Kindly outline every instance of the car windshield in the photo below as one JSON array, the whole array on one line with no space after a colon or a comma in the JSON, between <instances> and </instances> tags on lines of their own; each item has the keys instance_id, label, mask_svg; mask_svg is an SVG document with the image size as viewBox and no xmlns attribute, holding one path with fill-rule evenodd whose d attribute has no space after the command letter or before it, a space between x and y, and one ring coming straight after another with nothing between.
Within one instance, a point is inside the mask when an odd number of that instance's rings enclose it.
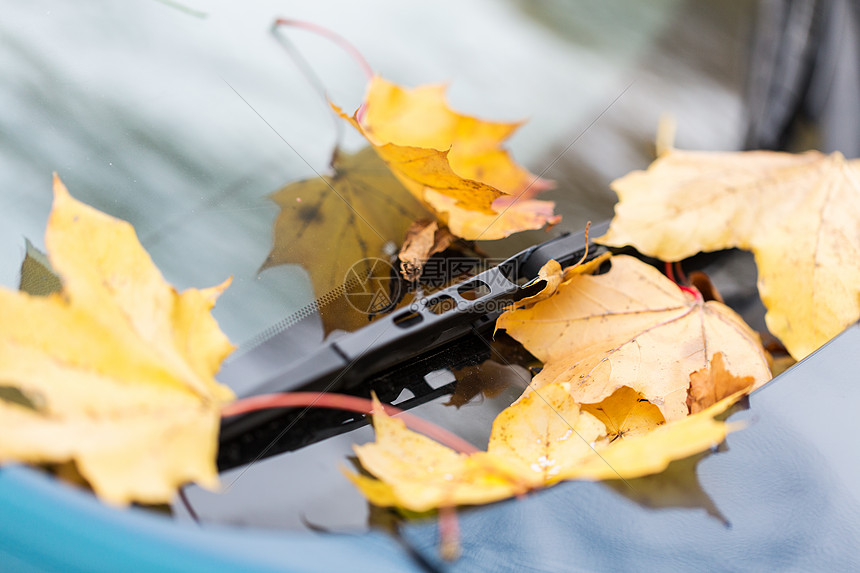
<instances>
[{"instance_id":1,"label":"car windshield","mask_svg":"<svg viewBox=\"0 0 860 573\"><path fill-rule=\"evenodd\" d=\"M75 198L133 225L142 244L166 278L179 289L213 286L232 276L232 284L219 299L213 315L242 355L276 333L295 329L278 357L286 367L338 336L362 326L329 301L342 294L354 262L380 257L394 265L404 235L392 236L351 261L337 258L360 239L361 220L383 207L373 203L355 204L340 195L324 205L314 202L317 191L277 193L299 180L330 185L340 161L367 146L367 139L332 110L333 103L350 116L361 107L369 80L361 58L381 77L405 87L444 83L449 105L458 112L488 120L524 122L505 145L516 162L555 184L538 198L554 202L558 223L498 239L460 243L458 257L497 262L535 244L610 219L617 199L610 182L631 171L646 168L662 147L727 151L761 147L795 150L812 146L857 155L857 136L822 108L816 90L827 78L809 70L812 38L776 34L786 50L778 54L762 45L764 30L782 18L752 1L699 3L675 0L641 3L565 0L425 3L371 2L240 3L139 0L125 3L6 2L0 26L0 285L17 289L28 241L44 252L44 232L52 200L51 179L56 172ZM365 529L377 517L340 471L356 444L373 439L372 429L364 427L299 450L224 472L225 492L217 494L189 486L187 495L204 521L292 529ZM519 396L528 365L525 359L516 372L480 371L492 378L515 377L482 399L452 406L450 392L419 407L417 413L485 446L494 416ZM763 310L755 293L755 268L748 253L705 261L754 326L763 326ZM729 518L704 494L701 498L667 501L668 506L690 505L712 516L703 527L722 528ZM400 306L464 276L455 274L412 288ZM302 225L281 222L285 212L308 225L341 216L341 223L304 236ZM444 365L434 368L437 388L455 381ZM820 25L789 13L798 29ZM835 31L816 28L816 37L824 45ZM174 506L177 520L190 520L184 505ZM408 228L409 212L391 216ZM762 69L782 70L782 84ZM314 274L323 266L331 276L325 282ZM806 86L803 99L786 84ZM599 523L598 508L580 504ZM454 368L478 368L481 358ZM291 20L273 31L276 17Z\"/></svg>"},{"instance_id":2,"label":"car windshield","mask_svg":"<svg viewBox=\"0 0 860 573\"><path fill-rule=\"evenodd\" d=\"M306 271L296 264L280 264L261 271L272 248L279 206L269 196L291 182L328 174L336 135L327 102L307 80L290 51L269 32L279 6L265 3L249 7L214 2L201 13L152 0L121 7L88 5L15 8L2 24L3 117L2 124L2 284L15 287L26 238L40 248L51 200L50 174L56 171L74 196L134 225L142 243L170 282L181 288L216 284L231 276L234 282L219 301L214 315L233 342L241 344L327 293L315 292ZM419 8L387 11L380 28L353 25L369 7L306 5L294 18L323 26L349 39L381 75L406 86L447 83L450 106L461 112L492 120L528 120L510 142L511 155L534 172L557 182L542 198L555 201L562 218L555 231L580 231L586 221L610 218L615 199L609 181L651 160L658 121L668 113L678 122L677 145L689 148L733 149L744 143L743 92L749 6L726 7L704 15L678 1L621 11L593 2L576 9L560 2L513 2L460 8L455 19ZM281 31L321 81L327 97L351 113L360 104L367 81L359 65L335 43L299 28ZM506 241L485 242L484 248L502 257L551 236L537 231L519 234ZM335 238L315 246L321 261L342 247ZM360 149L361 137L344 123L344 149ZM468 35L458 28L464 22L476 23Z\"/></svg>"}]
</instances>

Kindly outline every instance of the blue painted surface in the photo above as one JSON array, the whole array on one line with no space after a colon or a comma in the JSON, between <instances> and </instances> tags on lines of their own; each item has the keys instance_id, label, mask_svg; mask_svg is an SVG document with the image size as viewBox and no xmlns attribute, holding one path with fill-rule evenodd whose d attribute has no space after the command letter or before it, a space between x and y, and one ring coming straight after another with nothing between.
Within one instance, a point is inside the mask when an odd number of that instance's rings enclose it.
<instances>
[{"instance_id":1,"label":"blue painted surface","mask_svg":"<svg viewBox=\"0 0 860 573\"><path fill-rule=\"evenodd\" d=\"M860 466L853 427L860 396L860 325L855 325L834 341L751 396L751 409L731 418L746 420L747 427L728 436L728 450L706 458L698 467L699 483L731 525L727 526L700 508L646 508L600 483L567 483L529 497L462 512L461 517L463 555L455 564L444 563L438 558L436 525L421 522L406 527L405 538L428 561L447 571L697 570L860 570ZM350 570L399 571L420 570L400 546L384 534L326 535L245 528L187 526L141 510L117 511L101 504L90 496L26 468L13 467L0 470L0 562L4 571L112 571L123 570L154 571L329 571ZM630 481L633 488L642 487L637 480Z\"/></svg>"},{"instance_id":2,"label":"blue painted surface","mask_svg":"<svg viewBox=\"0 0 860 573\"><path fill-rule=\"evenodd\" d=\"M236 529L177 524L172 519L141 510L118 510L105 506L86 493L56 482L44 474L24 467L8 467L0 470L0 572L39 571L88 572L145 571L209 572L230 571L266 572L271 571L337 571L372 565L375 571L407 571L415 567L390 538L376 533L357 536Z\"/></svg>"}]
</instances>

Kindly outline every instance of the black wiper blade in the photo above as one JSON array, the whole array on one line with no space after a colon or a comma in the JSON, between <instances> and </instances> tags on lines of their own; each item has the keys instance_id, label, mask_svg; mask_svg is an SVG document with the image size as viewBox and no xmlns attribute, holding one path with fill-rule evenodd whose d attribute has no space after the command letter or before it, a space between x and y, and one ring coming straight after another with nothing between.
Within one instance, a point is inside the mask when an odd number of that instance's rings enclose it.
<instances>
[{"instance_id":1,"label":"black wiper blade","mask_svg":"<svg viewBox=\"0 0 860 573\"><path fill-rule=\"evenodd\" d=\"M369 395L368 381L420 358L459 343L463 338L486 332L509 304L524 295L522 286L536 278L541 267L552 258L564 266L572 264L584 256L587 248L585 232L575 234L565 234L520 252L498 265L464 281L441 290L389 315L377 319L361 329L325 343L316 351L300 359L281 364L273 371L269 367L261 377L259 363L276 361L284 349L284 337L274 336L224 366L218 377L221 382L241 388L240 395L244 396L293 391L339 392ZM256 427L270 423L279 414L271 412L257 412L227 419L222 423L221 444L240 439ZM608 222L592 227L590 236L601 236L608 228ZM598 255L598 249L592 244L588 248L591 257Z\"/></svg>"},{"instance_id":2,"label":"black wiper blade","mask_svg":"<svg viewBox=\"0 0 860 573\"><path fill-rule=\"evenodd\" d=\"M269 416L246 418L241 432L221 436L217 462L220 471L254 462L260 458L298 449L361 427L369 423L366 416L353 412L320 408L291 408L258 412ZM349 394L367 398L374 394L383 402L404 410L419 406L437 398L452 394L457 383L451 378L441 377L428 381L428 373L444 370L456 370L480 364L491 357L490 343L492 329L488 328L483 332L474 332L398 365L363 381L361 385L350 389Z\"/></svg>"}]
</instances>

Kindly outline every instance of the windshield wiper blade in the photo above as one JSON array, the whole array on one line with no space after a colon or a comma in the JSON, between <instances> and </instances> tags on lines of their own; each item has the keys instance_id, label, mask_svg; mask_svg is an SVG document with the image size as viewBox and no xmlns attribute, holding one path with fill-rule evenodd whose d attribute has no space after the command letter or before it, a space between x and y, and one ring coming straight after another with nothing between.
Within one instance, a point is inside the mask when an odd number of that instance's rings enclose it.
<instances>
[{"instance_id":1,"label":"windshield wiper blade","mask_svg":"<svg viewBox=\"0 0 860 573\"><path fill-rule=\"evenodd\" d=\"M261 362L271 362L284 352L285 337L275 336L225 365L218 377L221 382L241 388L240 395L246 396L289 391L342 392L369 397L373 379L392 379L392 374L415 361L454 349L465 339L490 331L496 319L512 302L529 294L541 285L535 284L540 268L550 260L557 260L563 267L577 262L588 251L590 257L598 256L600 249L587 244L586 233L565 234L517 253L500 264L463 281L434 293L386 316L380 317L361 329L324 343L319 349L302 358L279 365L274 371L269 367L261 377ZM266 426L279 427L276 418L284 416L276 411L264 411L224 419L221 430L222 449L230 442L249 441L249 433ZM357 417L354 413L331 417L336 423L320 430L339 432L350 430L343 425ZM607 222L591 228L590 236L601 236L609 226ZM438 388L415 398L415 406L430 394L441 395ZM303 444L311 438L307 437L295 441Z\"/></svg>"}]
</instances>

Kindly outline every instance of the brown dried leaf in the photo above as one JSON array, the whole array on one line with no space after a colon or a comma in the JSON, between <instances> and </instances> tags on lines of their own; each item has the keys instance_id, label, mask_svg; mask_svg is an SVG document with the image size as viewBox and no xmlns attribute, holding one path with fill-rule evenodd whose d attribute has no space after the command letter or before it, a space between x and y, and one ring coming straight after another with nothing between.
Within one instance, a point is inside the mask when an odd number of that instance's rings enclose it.
<instances>
[{"instance_id":1,"label":"brown dried leaf","mask_svg":"<svg viewBox=\"0 0 860 573\"><path fill-rule=\"evenodd\" d=\"M425 263L432 255L444 251L457 238L445 228L440 229L436 221L419 220L411 224L406 233L406 237L398 257L401 262L401 272L404 278L409 281L417 281L420 277Z\"/></svg>"},{"instance_id":2,"label":"brown dried leaf","mask_svg":"<svg viewBox=\"0 0 860 573\"><path fill-rule=\"evenodd\" d=\"M388 280L384 267L389 258L385 250L386 243L399 244L413 220L427 216L428 212L391 173L372 148L368 147L353 154L337 153L333 166L333 174L292 183L270 196L281 208L274 229L274 244L261 270L281 264L299 264L308 272L316 296L322 306L320 310L326 334L335 329L352 330L368 323L369 315L350 305L345 294L351 287L344 282L350 277L357 277L359 282ZM384 265L374 265L381 260Z\"/></svg>"},{"instance_id":3,"label":"brown dried leaf","mask_svg":"<svg viewBox=\"0 0 860 573\"><path fill-rule=\"evenodd\" d=\"M690 284L700 292L705 301L709 301L714 300L721 303L725 302L719 291L706 273L699 271L692 271L689 275Z\"/></svg>"},{"instance_id":4,"label":"brown dried leaf","mask_svg":"<svg viewBox=\"0 0 860 573\"><path fill-rule=\"evenodd\" d=\"M755 379L751 376L735 376L727 369L722 351L715 353L708 366L690 374L690 385L686 401L690 414L695 414L707 408L726 397L739 392L751 390L755 384Z\"/></svg>"}]
</instances>

